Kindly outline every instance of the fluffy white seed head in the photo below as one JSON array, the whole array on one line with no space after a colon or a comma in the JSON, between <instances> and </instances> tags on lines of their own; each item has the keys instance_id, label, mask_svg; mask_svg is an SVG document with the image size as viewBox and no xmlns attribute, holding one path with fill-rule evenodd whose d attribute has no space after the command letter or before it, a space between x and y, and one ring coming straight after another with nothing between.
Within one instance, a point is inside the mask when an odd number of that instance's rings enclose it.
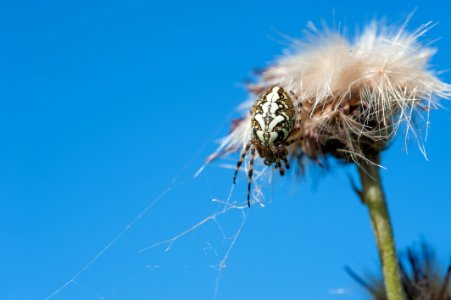
<instances>
[{"instance_id":1,"label":"fluffy white seed head","mask_svg":"<svg viewBox=\"0 0 451 300\"><path fill-rule=\"evenodd\" d=\"M249 110L260 92L273 85L278 85L295 94L295 106L301 102L303 107L296 112L302 122L299 134L303 137L303 141L292 146L291 153L296 153L300 150L309 157L316 159L330 154L340 158L357 161L361 158L365 158L370 151L382 151L403 123L408 130L414 130L412 116L420 110L428 110L436 105L438 99L451 97L451 86L441 81L430 67L429 63L436 50L420 43L419 38L432 27L429 23L410 33L405 30L405 26L395 29L373 22L352 40L340 33L327 30L320 32L311 25L311 35L305 42L295 41L290 49L263 72L258 82L250 87L251 97L242 106ZM250 118L248 113L224 140L215 155L240 149L250 140Z\"/></svg>"}]
</instances>

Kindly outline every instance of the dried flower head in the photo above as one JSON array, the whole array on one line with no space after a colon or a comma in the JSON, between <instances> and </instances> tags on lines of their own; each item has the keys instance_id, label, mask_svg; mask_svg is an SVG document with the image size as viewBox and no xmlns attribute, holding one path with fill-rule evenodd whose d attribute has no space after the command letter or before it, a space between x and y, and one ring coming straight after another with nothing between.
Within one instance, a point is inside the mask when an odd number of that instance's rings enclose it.
<instances>
[{"instance_id":1,"label":"dried flower head","mask_svg":"<svg viewBox=\"0 0 451 300\"><path fill-rule=\"evenodd\" d=\"M249 86L250 98L241 107L250 111L260 94L272 86L280 86L292 94L297 117L297 121L302 120L300 127L290 138L299 140L288 148L289 155L293 158L303 154L316 161L331 155L337 158L358 163L369 160L373 153L383 150L399 129L401 125L405 125L406 133L412 132L423 149L421 139L416 131L419 127L414 122L415 114L436 107L438 99L451 97L451 86L438 79L434 71L430 69L429 63L436 50L421 44L418 40L432 26L429 22L411 33L406 31L405 25L397 30L377 23L371 23L352 42L341 33L328 30L321 32L310 24L307 41L294 40L292 47L281 57L266 69L262 71L258 82ZM235 122L231 133L223 139L220 148L209 158L211 159L243 148L252 138L250 113L238 122Z\"/></svg>"},{"instance_id":2,"label":"dried flower head","mask_svg":"<svg viewBox=\"0 0 451 300\"><path fill-rule=\"evenodd\" d=\"M405 294L408 300L451 300L451 288L450 284L451 274L451 264L446 267L446 272L443 274L433 251L430 245L423 241L418 247L412 246L408 248L406 252L401 257L402 259L400 265L402 271L401 274L402 283ZM380 277L373 275L369 275L363 278L347 267L346 272L363 287L371 293L371 298L377 300L386 300L387 298L383 281Z\"/></svg>"}]
</instances>

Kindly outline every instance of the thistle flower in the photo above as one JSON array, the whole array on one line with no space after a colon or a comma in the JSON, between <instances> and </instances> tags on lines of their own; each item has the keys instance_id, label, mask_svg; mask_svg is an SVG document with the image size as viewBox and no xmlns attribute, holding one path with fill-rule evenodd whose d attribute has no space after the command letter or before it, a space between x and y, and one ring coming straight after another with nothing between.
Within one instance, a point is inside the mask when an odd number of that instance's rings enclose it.
<instances>
[{"instance_id":1,"label":"thistle flower","mask_svg":"<svg viewBox=\"0 0 451 300\"><path fill-rule=\"evenodd\" d=\"M275 164L283 176L284 171L280 161L284 160L285 168L289 167L287 156L296 159L303 170L302 156L306 156L319 163L330 156L357 164L363 189L354 188L368 209L383 269L386 297L391 300L403 300L404 296L391 223L379 173L380 152L384 150L402 126L406 128L406 137L412 131L424 155L422 139L417 131L420 127L415 122L415 116L438 106L438 99L451 97L451 86L441 81L430 67L429 63L436 50L421 44L419 40L432 26L429 22L411 33L407 32L404 25L397 29L373 22L351 41L341 33L328 30L321 32L310 23L307 41L294 40L291 48L261 73L258 82L249 86L250 98L241 106L252 113L233 123L232 132L222 140L220 147L208 160L242 149L241 156L236 168L237 172L247 153L251 151L248 176L248 201L249 207L254 158L256 150L266 165ZM424 126L428 126L428 114Z\"/></svg>"},{"instance_id":2,"label":"thistle flower","mask_svg":"<svg viewBox=\"0 0 451 300\"><path fill-rule=\"evenodd\" d=\"M402 271L402 280L403 288L408 300L451 300L451 288L450 284L451 274L451 264L446 267L446 273L442 274L437 260L431 246L423 241L418 247L412 246L408 248L406 252L401 255L402 259L400 263L400 267ZM366 280L358 275L348 267L345 268L346 272L363 287L371 293L371 298L377 300L387 300L383 282L378 276L372 275L365 276Z\"/></svg>"},{"instance_id":3,"label":"thistle flower","mask_svg":"<svg viewBox=\"0 0 451 300\"><path fill-rule=\"evenodd\" d=\"M436 106L438 98L448 98L451 94L451 86L439 80L434 71L430 69L429 63L436 50L421 44L418 39L432 27L429 22L411 33L407 32L404 26L397 30L374 22L365 28L352 42L342 34L328 30L321 32L310 23L307 41L294 40L291 48L282 56L262 72L258 82L249 86L250 98L240 106L249 111L258 96L270 86L278 85L293 93L298 118L301 122L301 128L296 134L303 141L293 144L289 149L291 156L297 156L299 151L314 160L325 157L329 154L347 161L352 160L358 163L370 159L371 153L383 150L396 133L402 124L418 139L421 150L423 151L421 139L416 131L417 127L414 123L415 114L420 111L428 111ZM218 150L212 157L218 156L241 149L251 138L250 115L247 114L224 140Z\"/></svg>"}]
</instances>

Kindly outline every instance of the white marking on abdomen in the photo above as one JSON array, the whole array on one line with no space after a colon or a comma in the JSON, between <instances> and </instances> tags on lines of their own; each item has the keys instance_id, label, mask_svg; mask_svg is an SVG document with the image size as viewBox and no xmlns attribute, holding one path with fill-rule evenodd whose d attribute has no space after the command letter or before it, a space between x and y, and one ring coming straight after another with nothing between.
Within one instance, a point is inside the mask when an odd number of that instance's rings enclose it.
<instances>
[{"instance_id":1,"label":"white marking on abdomen","mask_svg":"<svg viewBox=\"0 0 451 300\"><path fill-rule=\"evenodd\" d=\"M264 129L265 131L265 123L261 114L256 114L254 117L254 118L258 123L263 131Z\"/></svg>"},{"instance_id":2,"label":"white marking on abdomen","mask_svg":"<svg viewBox=\"0 0 451 300\"><path fill-rule=\"evenodd\" d=\"M275 117L270 123L267 129L268 131L272 132L275 126L276 126L280 123L284 121L286 119L282 116L279 115Z\"/></svg>"},{"instance_id":3,"label":"white marking on abdomen","mask_svg":"<svg viewBox=\"0 0 451 300\"><path fill-rule=\"evenodd\" d=\"M270 109L270 107L271 103L269 102L265 102L262 106L261 104L261 108L263 112L263 114L265 114L266 115Z\"/></svg>"},{"instance_id":4,"label":"white marking on abdomen","mask_svg":"<svg viewBox=\"0 0 451 300\"><path fill-rule=\"evenodd\" d=\"M278 135L276 132L272 132L271 131L270 136L268 143L268 146L272 146L274 141L277 139Z\"/></svg>"},{"instance_id":5,"label":"white marking on abdomen","mask_svg":"<svg viewBox=\"0 0 451 300\"><path fill-rule=\"evenodd\" d=\"M270 113L271 115L275 115L275 114L279 107L277 103L271 103L270 109Z\"/></svg>"},{"instance_id":6,"label":"white marking on abdomen","mask_svg":"<svg viewBox=\"0 0 451 300\"><path fill-rule=\"evenodd\" d=\"M280 88L276 86L272 90L266 97L267 98L269 102L274 102L278 100L279 99L279 95L278 92Z\"/></svg>"}]
</instances>

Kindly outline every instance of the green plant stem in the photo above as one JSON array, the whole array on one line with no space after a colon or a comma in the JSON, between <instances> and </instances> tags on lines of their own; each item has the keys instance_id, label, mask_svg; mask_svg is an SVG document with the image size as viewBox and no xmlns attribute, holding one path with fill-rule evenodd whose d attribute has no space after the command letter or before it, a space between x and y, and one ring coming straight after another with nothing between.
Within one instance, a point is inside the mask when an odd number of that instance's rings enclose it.
<instances>
[{"instance_id":1,"label":"green plant stem","mask_svg":"<svg viewBox=\"0 0 451 300\"><path fill-rule=\"evenodd\" d=\"M379 154L376 154L369 158L377 165L371 164L366 164L358 167L362 185L362 189L359 195L368 208L380 256L384 279L386 293L389 300L404 300L405 298L402 286L399 266L389 214L382 186L379 170Z\"/></svg>"}]
</instances>

